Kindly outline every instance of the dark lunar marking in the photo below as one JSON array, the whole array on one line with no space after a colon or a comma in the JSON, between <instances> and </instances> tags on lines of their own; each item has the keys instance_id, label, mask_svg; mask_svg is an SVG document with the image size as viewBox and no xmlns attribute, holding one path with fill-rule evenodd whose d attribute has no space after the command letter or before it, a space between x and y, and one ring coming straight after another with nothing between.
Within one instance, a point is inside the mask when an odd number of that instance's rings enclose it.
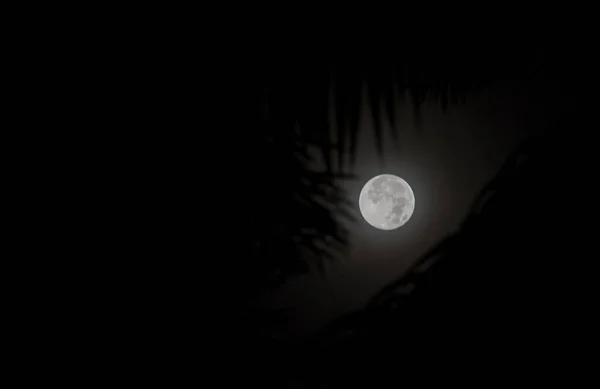
<instances>
[{"instance_id":1,"label":"dark lunar marking","mask_svg":"<svg viewBox=\"0 0 600 389\"><path fill-rule=\"evenodd\" d=\"M371 189L369 189L367 195L368 193L368 198L372 201L376 203L382 198L383 194L383 192Z\"/></svg>"},{"instance_id":2,"label":"dark lunar marking","mask_svg":"<svg viewBox=\"0 0 600 389\"><path fill-rule=\"evenodd\" d=\"M367 194L368 199L371 199L369 200L374 201L377 196L376 192L372 189L368 189Z\"/></svg>"},{"instance_id":3,"label":"dark lunar marking","mask_svg":"<svg viewBox=\"0 0 600 389\"><path fill-rule=\"evenodd\" d=\"M397 215L401 215L404 207L407 205L405 204L396 204L398 205L394 205L392 209L392 212Z\"/></svg>"},{"instance_id":4,"label":"dark lunar marking","mask_svg":"<svg viewBox=\"0 0 600 389\"><path fill-rule=\"evenodd\" d=\"M387 180L387 178L385 177L379 177L373 181L373 185L374 189L378 192L382 190Z\"/></svg>"},{"instance_id":5,"label":"dark lunar marking","mask_svg":"<svg viewBox=\"0 0 600 389\"><path fill-rule=\"evenodd\" d=\"M403 197L396 199L397 203L395 205L395 206L399 206L404 207L407 203L407 199L404 197Z\"/></svg>"}]
</instances>

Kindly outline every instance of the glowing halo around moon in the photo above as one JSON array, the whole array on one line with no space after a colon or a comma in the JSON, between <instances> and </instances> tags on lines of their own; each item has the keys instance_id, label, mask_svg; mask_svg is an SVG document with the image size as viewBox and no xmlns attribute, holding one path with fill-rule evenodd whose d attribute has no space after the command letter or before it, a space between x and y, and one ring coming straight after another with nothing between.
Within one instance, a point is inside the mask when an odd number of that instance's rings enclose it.
<instances>
[{"instance_id":1,"label":"glowing halo around moon","mask_svg":"<svg viewBox=\"0 0 600 389\"><path fill-rule=\"evenodd\" d=\"M399 177L389 174L383 174L372 178L365 184L361 191L359 198L359 209L364 219L372 226L378 229L385 230L394 230L406 224L413 214L415 207L415 197L412 189L406 181Z\"/></svg>"}]
</instances>

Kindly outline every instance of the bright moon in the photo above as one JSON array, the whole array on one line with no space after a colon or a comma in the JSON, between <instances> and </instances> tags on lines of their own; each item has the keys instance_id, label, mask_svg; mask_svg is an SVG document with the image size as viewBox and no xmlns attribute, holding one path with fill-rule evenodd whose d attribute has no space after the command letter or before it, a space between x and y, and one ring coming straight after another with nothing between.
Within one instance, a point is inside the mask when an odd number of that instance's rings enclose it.
<instances>
[{"instance_id":1,"label":"bright moon","mask_svg":"<svg viewBox=\"0 0 600 389\"><path fill-rule=\"evenodd\" d=\"M392 230L402 226L409 220L413 213L415 208L415 197L411 187L402 178L389 174L379 175L369 180L364 186L361 191L359 199L359 207L362 215L367 222L374 227L383 230Z\"/></svg>"}]
</instances>

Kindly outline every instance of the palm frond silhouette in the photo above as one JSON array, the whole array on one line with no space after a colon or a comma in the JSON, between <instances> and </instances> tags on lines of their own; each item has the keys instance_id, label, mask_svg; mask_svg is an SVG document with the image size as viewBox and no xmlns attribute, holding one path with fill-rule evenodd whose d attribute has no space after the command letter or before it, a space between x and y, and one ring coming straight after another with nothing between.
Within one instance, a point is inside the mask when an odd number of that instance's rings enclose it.
<instances>
[{"instance_id":1,"label":"palm frond silhouette","mask_svg":"<svg viewBox=\"0 0 600 389\"><path fill-rule=\"evenodd\" d=\"M412 103L418 126L421 106L424 101L441 102L441 109L446 110L451 104L466 100L468 95L489 86L496 80L513 73L518 66L506 67L506 62L500 53L493 55L493 51L475 51L467 47L451 50L440 47L428 50L407 50L402 58L387 57L381 60L349 59L345 57L320 61L306 59L297 61L266 60L254 75L260 81L256 86L256 117L252 127L259 130L261 135L254 138L252 171L260 172L260 179L257 183L264 193L280 193L284 190L285 195L252 199L257 205L252 232L261 234L250 239L255 260L247 265L261 261L265 273L272 282L256 282L262 285L278 285L290 276L306 271L309 267L302 255L290 253L299 247L311 249L321 259L331 258L329 241L339 250L345 246L346 232L336 221L336 213L349 214L337 180L353 178L346 170L355 164L362 98L366 98L372 115L377 150L382 156L383 124L386 119L391 125L393 137L397 139L397 118L396 107L399 100L408 97ZM310 163L308 150L317 150L325 168L317 173ZM452 57L453 61L443 62Z\"/></svg>"},{"instance_id":2,"label":"palm frond silhouette","mask_svg":"<svg viewBox=\"0 0 600 389\"><path fill-rule=\"evenodd\" d=\"M254 179L260 192L250 193L248 201L256 205L247 216L251 223L245 243L252 254L250 258L241 258L233 285L249 298L265 288L275 288L291 277L308 271L312 265L306 258L317 258L317 268L347 247L347 232L337 220L348 211L339 179L350 179L356 156L362 99L366 97L373 117L373 133L381 156L385 120L392 125L392 136L397 140L397 113L395 109L398 100L407 97L412 104L417 125L422 104L427 101L439 102L444 110L505 77L527 77L531 69L523 64L530 48L526 45L513 47L511 55L494 47L483 50L474 47L448 48L440 45L434 48L407 50L401 58L387 58L377 61L339 59L323 61L265 61L252 72L257 81L251 94L253 118L249 126L254 132L248 138L247 170L258 173ZM441 319L448 305L464 311L470 308L463 300L472 301L474 287L486 288L488 300L498 296L491 285L513 270L511 266L496 268L472 262L474 258L510 256L508 249L489 252L484 248L501 246L495 238L504 237L511 213L522 212L530 223L542 210L526 210L526 204L534 199L535 188L544 173L538 162L523 164L533 152L523 148L507 165L497 179L486 188L460 233L448 238L424 257L406 277L384 289L365 309L335 322L313 341L297 347L274 345L272 358L279 360L281 356L317 349L324 367L313 369L314 374L329 369L325 359L348 350L359 350L366 346L373 352L380 345L408 347L415 341L406 339L406 332L423 332L422 325ZM244 333L251 347L264 343L269 336L258 328L247 328ZM511 247L526 243L528 223L524 222L512 230ZM311 165L311 150L316 150L323 162L323 170ZM520 206L514 205L517 190L527 190ZM315 256L303 256L303 250L311 250ZM527 171L543 172L537 178ZM248 333L263 334L255 339ZM493 258L485 263L501 263ZM288 351L279 355L283 346Z\"/></svg>"},{"instance_id":3,"label":"palm frond silhouette","mask_svg":"<svg viewBox=\"0 0 600 389\"><path fill-rule=\"evenodd\" d=\"M558 176L566 175L579 162L557 158L556 150L563 150L571 159L580 147L580 139L565 140L563 128L575 124L569 115L543 135L532 137L510 155L496 176L484 187L458 231L445 239L420 258L407 273L381 290L364 308L336 320L314 336L312 346L322 358L317 364L330 360L339 360L340 364L317 371L331 377L331 387L340 387L346 382L365 381L384 384L395 376L395 372L373 374L368 361L393 360L406 368L425 356L431 363L436 357L449 358L460 348L470 363L477 363L472 356L477 354L482 358L493 354L520 350L520 355L510 354L514 362L535 356L548 363L556 363L557 353L545 341L543 328L551 329L554 339L566 348L575 328L583 329L584 321L589 320L589 298L581 277L567 279L563 277L567 260L587 267L585 261L570 259L581 242L581 226L573 224L580 217L579 211L557 217L552 210L558 199L547 191ZM554 323L559 312L577 320L575 325ZM342 377L339 369L356 369L356 375Z\"/></svg>"}]
</instances>

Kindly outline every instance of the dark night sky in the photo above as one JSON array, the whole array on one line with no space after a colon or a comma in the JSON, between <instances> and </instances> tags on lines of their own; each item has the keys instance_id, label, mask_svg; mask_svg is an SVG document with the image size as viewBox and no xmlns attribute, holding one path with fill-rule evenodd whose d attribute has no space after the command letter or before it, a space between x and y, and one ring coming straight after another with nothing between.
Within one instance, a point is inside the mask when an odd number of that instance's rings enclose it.
<instances>
[{"instance_id":1,"label":"dark night sky","mask_svg":"<svg viewBox=\"0 0 600 389\"><path fill-rule=\"evenodd\" d=\"M393 145L387 130L384 151L384 166L379 163L372 134L370 115L363 114L361 124L367 131L361 132L355 171L359 179L343 183L357 217L357 222L348 224L351 235L349 256L340 259L330 267L326 276L311 274L290 280L277 295L274 305L292 307L293 323L288 329L294 333L301 333L312 330L345 312L358 308L389 282L399 277L411 264L443 238L457 229L479 191L498 170L508 155L528 134L541 130L554 119L553 113L565 103L556 98L549 84L533 77L526 81L501 81L491 88L468 98L465 104L451 105L446 113L432 103L426 103L422 112L423 122L421 130L415 128L410 105L401 101L398 105L400 141L397 148ZM407 225L392 231L377 230L366 223L358 211L358 197L363 184L372 177L384 173L395 174L405 179L412 187L416 197L416 210Z\"/></svg>"}]
</instances>

